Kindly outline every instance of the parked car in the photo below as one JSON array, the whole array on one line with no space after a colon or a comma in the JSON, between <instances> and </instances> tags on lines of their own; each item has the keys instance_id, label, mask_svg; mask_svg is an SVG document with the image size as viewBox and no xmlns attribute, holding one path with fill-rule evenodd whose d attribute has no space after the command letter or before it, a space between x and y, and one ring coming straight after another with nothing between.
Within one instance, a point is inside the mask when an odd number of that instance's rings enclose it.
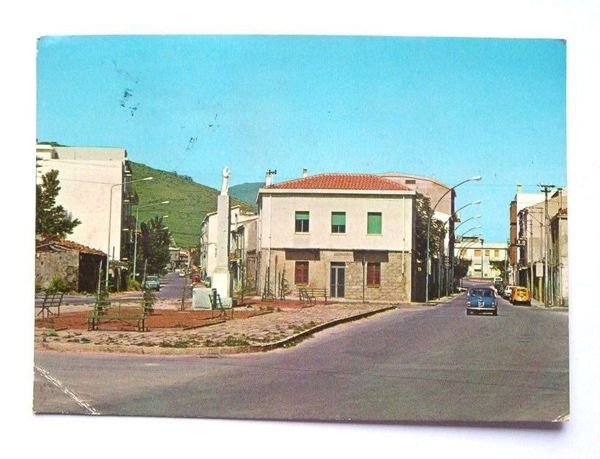
<instances>
[{"instance_id":1,"label":"parked car","mask_svg":"<svg viewBox=\"0 0 600 459\"><path fill-rule=\"evenodd\" d=\"M478 287L469 289L467 297L467 310L466 308L467 315L485 313L490 313L495 316L497 316L497 299L495 289L490 287Z\"/></svg>"},{"instance_id":2,"label":"parked car","mask_svg":"<svg viewBox=\"0 0 600 459\"><path fill-rule=\"evenodd\" d=\"M525 287L517 286L512 289L511 297L510 301L514 304L524 304L531 305L531 295L529 289Z\"/></svg>"},{"instance_id":3,"label":"parked car","mask_svg":"<svg viewBox=\"0 0 600 459\"><path fill-rule=\"evenodd\" d=\"M511 299L512 291L514 288L515 287L511 285L507 285L504 289L503 293L502 294L503 298L504 298L510 301Z\"/></svg>"},{"instance_id":4,"label":"parked car","mask_svg":"<svg viewBox=\"0 0 600 459\"><path fill-rule=\"evenodd\" d=\"M161 286L159 276L155 275L147 275L143 284L143 288L146 290L155 290L159 291Z\"/></svg>"}]
</instances>

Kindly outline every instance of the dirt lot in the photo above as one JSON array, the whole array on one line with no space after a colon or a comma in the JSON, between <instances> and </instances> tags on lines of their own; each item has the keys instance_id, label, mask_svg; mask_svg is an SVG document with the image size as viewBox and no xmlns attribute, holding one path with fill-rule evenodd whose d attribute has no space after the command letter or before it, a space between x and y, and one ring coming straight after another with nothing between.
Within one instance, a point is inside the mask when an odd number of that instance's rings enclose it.
<instances>
[{"instance_id":1,"label":"dirt lot","mask_svg":"<svg viewBox=\"0 0 600 459\"><path fill-rule=\"evenodd\" d=\"M35 319L35 344L37 349L73 351L149 353L156 354L216 354L258 351L268 349L276 343L280 343L329 324L360 317L392 308L390 304L320 303L310 306L295 300L262 302L258 300L233 310L217 311L192 310L190 304L185 305L182 312L179 302L157 304L153 313L146 317L145 324L147 331L138 332L136 321L117 320L103 321L95 331L88 330L87 318L91 311L90 306L70 306L61 308L61 314L48 320ZM140 306L124 303L120 305L122 315L132 312L137 316L140 312ZM405 310L414 310L414 306L404 305ZM109 313L114 316L117 311L114 307Z\"/></svg>"}]
</instances>

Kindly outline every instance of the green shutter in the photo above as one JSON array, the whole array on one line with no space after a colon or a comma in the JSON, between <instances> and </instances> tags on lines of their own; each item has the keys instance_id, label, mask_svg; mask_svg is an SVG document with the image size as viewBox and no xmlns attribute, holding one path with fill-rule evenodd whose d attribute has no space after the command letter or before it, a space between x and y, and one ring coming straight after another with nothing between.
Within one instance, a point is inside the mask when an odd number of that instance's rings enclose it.
<instances>
[{"instance_id":1,"label":"green shutter","mask_svg":"<svg viewBox=\"0 0 600 459\"><path fill-rule=\"evenodd\" d=\"M300 220L307 221L309 220L309 212L307 212L301 211L303 212L298 211L297 213L296 211L296 220Z\"/></svg>"},{"instance_id":2,"label":"green shutter","mask_svg":"<svg viewBox=\"0 0 600 459\"><path fill-rule=\"evenodd\" d=\"M382 234L382 213L368 213L368 225L367 230L368 234Z\"/></svg>"},{"instance_id":3,"label":"green shutter","mask_svg":"<svg viewBox=\"0 0 600 459\"><path fill-rule=\"evenodd\" d=\"M345 226L346 220L346 214L343 212L334 212L332 213L331 222L332 226Z\"/></svg>"}]
</instances>

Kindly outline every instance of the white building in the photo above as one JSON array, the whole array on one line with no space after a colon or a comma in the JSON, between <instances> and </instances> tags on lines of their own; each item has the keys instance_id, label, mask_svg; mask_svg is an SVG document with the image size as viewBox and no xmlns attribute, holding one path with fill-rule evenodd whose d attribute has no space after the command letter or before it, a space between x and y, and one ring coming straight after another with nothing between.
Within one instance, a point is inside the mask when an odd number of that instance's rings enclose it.
<instances>
[{"instance_id":1,"label":"white building","mask_svg":"<svg viewBox=\"0 0 600 459\"><path fill-rule=\"evenodd\" d=\"M47 144L38 144L36 148L37 170L36 183L41 183L41 176L51 170L57 170L61 189L56 201L81 222L69 236L69 240L110 254L112 260L121 260L129 257L128 248L124 246L124 242L130 239L127 226L130 209L128 198L131 191L131 174L127 160L127 151L122 148L88 147L66 147Z\"/></svg>"},{"instance_id":2,"label":"white building","mask_svg":"<svg viewBox=\"0 0 600 459\"><path fill-rule=\"evenodd\" d=\"M266 184L258 193L259 224L258 233L259 270L259 289L263 295L279 296L281 289L286 289L287 293L296 294L300 288L321 289L330 297L357 300L410 301L415 295L413 277L415 273L412 251L414 246L415 192L402 184L376 175L364 174L319 174L276 184L272 184L272 176L268 174Z\"/></svg>"},{"instance_id":3,"label":"white building","mask_svg":"<svg viewBox=\"0 0 600 459\"><path fill-rule=\"evenodd\" d=\"M506 271L508 267L508 247L507 243L491 242L482 241L479 237L465 237L455 243L455 258L458 264L462 262L468 264L468 270L465 277L489 279L502 278L502 273Z\"/></svg>"}]
</instances>

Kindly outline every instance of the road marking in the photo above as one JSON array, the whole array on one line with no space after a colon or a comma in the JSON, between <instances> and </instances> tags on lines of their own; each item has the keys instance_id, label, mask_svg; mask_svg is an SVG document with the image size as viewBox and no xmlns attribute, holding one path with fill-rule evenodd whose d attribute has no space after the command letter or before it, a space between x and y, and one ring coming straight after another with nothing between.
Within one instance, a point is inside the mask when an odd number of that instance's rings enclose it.
<instances>
[{"instance_id":1,"label":"road marking","mask_svg":"<svg viewBox=\"0 0 600 459\"><path fill-rule=\"evenodd\" d=\"M100 413L95 409L66 387L57 379L52 376L48 371L38 366L34 365L35 370L36 370L48 381L54 385L66 395L87 411L90 415L99 415Z\"/></svg>"}]
</instances>

